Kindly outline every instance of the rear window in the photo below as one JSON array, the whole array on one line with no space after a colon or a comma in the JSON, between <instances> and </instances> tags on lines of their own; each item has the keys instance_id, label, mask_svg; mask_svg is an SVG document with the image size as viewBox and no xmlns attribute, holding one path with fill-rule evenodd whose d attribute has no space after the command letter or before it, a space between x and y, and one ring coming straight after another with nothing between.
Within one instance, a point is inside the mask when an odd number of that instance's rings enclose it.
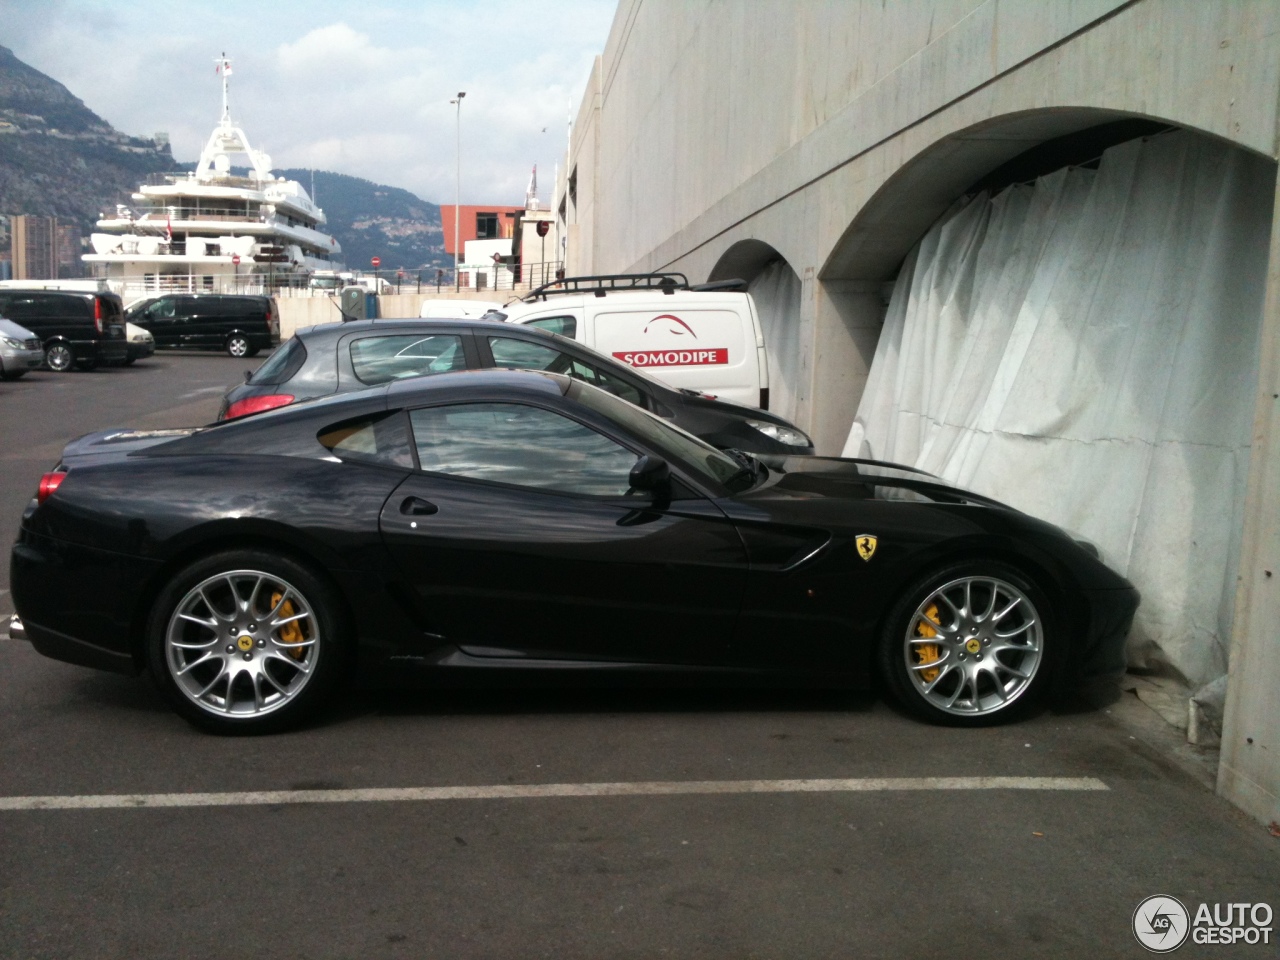
<instances>
[{"instance_id":1,"label":"rear window","mask_svg":"<svg viewBox=\"0 0 1280 960\"><path fill-rule=\"evenodd\" d=\"M97 299L100 303L103 317L110 319L119 319L122 315L122 309L120 301L113 297L105 296L98 296Z\"/></svg>"},{"instance_id":2,"label":"rear window","mask_svg":"<svg viewBox=\"0 0 1280 960\"><path fill-rule=\"evenodd\" d=\"M565 316L549 317L531 321L526 325L534 327L572 339L576 339L577 329L576 317L570 315Z\"/></svg>"},{"instance_id":3,"label":"rear window","mask_svg":"<svg viewBox=\"0 0 1280 960\"><path fill-rule=\"evenodd\" d=\"M306 360L307 352L301 341L296 338L292 338L278 348L258 369L250 378L248 382L255 385L272 385L286 382L296 374Z\"/></svg>"}]
</instances>

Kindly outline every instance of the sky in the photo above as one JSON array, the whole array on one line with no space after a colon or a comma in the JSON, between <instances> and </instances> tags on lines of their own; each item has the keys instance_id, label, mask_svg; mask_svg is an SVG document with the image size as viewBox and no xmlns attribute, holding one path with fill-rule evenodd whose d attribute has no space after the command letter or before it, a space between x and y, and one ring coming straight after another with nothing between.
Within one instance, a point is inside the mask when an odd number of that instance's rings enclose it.
<instances>
[{"instance_id":1,"label":"sky","mask_svg":"<svg viewBox=\"0 0 1280 960\"><path fill-rule=\"evenodd\" d=\"M230 112L254 148L269 153L274 167L314 167L407 189L432 203L453 204L457 188L457 108L449 102L465 90L461 111L461 203L522 205L533 165L537 164L539 195L545 204L551 201L555 163L564 161L570 115L575 116L595 57L602 52L617 4L613 0L179 0L0 0L0 41L20 59L58 81L116 129L137 137L167 131L177 161L194 161L221 113L221 83L213 61L224 52L231 61Z\"/></svg>"}]
</instances>

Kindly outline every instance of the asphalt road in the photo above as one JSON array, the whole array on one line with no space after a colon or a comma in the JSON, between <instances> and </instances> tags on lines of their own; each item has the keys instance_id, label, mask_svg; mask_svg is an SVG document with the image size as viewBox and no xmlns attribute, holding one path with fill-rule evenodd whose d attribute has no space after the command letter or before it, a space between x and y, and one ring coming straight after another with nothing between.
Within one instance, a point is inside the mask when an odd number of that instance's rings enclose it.
<instances>
[{"instance_id":1,"label":"asphalt road","mask_svg":"<svg viewBox=\"0 0 1280 960\"><path fill-rule=\"evenodd\" d=\"M871 695L834 692L665 690L357 692L316 727L274 737L218 738L197 733L169 712L146 680L106 675L44 659L22 641L0 640L0 958L214 957L597 958L700 957L1147 957L1130 930L1135 907L1148 895L1170 894L1188 905L1266 901L1280 914L1280 841L1220 801L1167 753L1173 743L1131 695L1044 713L1015 727L960 732L920 725ZM245 365L220 356L167 354L125 370L34 376L0 387L0 525L11 539L23 506L67 439L108 426L173 426L206 421ZM1183 946L1176 956L1275 957L1275 929L1269 945ZM1045 789L1064 778L1091 789Z\"/></svg>"}]
</instances>

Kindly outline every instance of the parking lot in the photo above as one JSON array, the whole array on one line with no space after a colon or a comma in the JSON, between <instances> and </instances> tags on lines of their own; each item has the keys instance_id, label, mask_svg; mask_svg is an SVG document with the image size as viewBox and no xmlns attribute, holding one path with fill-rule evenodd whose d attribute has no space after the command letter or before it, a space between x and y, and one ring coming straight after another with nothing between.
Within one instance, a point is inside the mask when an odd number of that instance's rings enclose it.
<instances>
[{"instance_id":1,"label":"parking lot","mask_svg":"<svg viewBox=\"0 0 1280 960\"><path fill-rule=\"evenodd\" d=\"M873 693L774 690L454 689L391 694L358 689L318 725L278 737L217 738L196 732L171 713L147 680L103 674L42 658L24 642L0 638L0 957L721 957L1145 957L1130 925L1142 899L1164 893L1188 905L1267 902L1280 911L1280 840L1215 797L1203 782L1213 758L1186 747L1129 693L1051 709L1020 725L984 730L944 730L910 720ZM213 419L222 392L257 363L211 354L161 354L130 367L64 375L40 372L1 386L0 532L11 543L24 506L68 439L101 428L185 426ZM1274 928L1268 944L1184 945L1178 956L1277 956Z\"/></svg>"}]
</instances>

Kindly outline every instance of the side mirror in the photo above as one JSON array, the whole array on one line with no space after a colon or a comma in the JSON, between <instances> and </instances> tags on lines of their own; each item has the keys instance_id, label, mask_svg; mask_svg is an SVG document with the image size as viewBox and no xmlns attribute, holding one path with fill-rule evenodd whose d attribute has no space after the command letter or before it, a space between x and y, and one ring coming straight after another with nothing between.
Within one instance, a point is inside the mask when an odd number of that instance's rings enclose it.
<instances>
[{"instance_id":1,"label":"side mirror","mask_svg":"<svg viewBox=\"0 0 1280 960\"><path fill-rule=\"evenodd\" d=\"M245 370L244 375L244 382L247 383L250 379L253 373L253 370Z\"/></svg>"},{"instance_id":2,"label":"side mirror","mask_svg":"<svg viewBox=\"0 0 1280 960\"><path fill-rule=\"evenodd\" d=\"M661 487L670 481L670 469L668 463L662 458L645 454L641 456L637 461L630 472L629 481L633 489L645 491L652 491Z\"/></svg>"}]
</instances>

